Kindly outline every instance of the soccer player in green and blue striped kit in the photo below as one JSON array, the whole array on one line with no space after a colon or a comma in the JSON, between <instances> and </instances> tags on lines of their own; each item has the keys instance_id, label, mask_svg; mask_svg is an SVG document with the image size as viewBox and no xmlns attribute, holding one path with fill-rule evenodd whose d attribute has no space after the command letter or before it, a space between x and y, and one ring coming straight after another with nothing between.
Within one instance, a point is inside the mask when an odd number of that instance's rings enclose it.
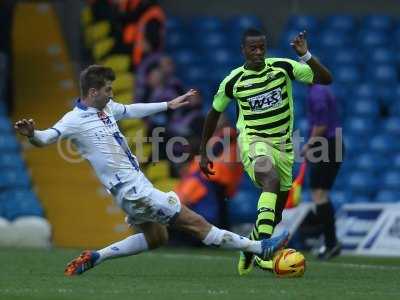
<instances>
[{"instance_id":1,"label":"soccer player in green and blue striped kit","mask_svg":"<svg viewBox=\"0 0 400 300\"><path fill-rule=\"evenodd\" d=\"M294 111L292 93L292 81L296 80L306 84L315 83L330 84L332 80L330 71L309 53L304 31L300 33L292 41L291 45L303 63L283 58L266 58L266 37L262 32L256 29L249 29L244 32L241 43L242 50L245 60L244 65L235 69L222 81L214 98L212 107L208 113L204 126L201 148L201 157L200 166L203 172L207 175L213 174L212 168L212 162L208 156L206 146L214 131L220 115L232 100L236 102L238 109L237 127L240 133L238 138L239 142L242 162L246 171L256 186L262 189L257 208L257 219L253 230L250 235L251 239L257 240L271 236L276 225L280 222L282 213L292 181L292 168L294 157L292 138ZM240 275L248 274L251 270L255 259L258 265L264 268L272 266L271 261L262 261L251 253L241 252L239 260L238 269Z\"/></svg>"}]
</instances>

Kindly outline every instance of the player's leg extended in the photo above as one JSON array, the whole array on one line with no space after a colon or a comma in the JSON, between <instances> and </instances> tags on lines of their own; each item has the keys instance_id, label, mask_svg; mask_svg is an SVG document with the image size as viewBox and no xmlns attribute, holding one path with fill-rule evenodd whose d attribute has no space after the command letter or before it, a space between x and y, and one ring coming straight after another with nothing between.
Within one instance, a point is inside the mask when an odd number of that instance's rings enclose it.
<instances>
[{"instance_id":1,"label":"player's leg extended","mask_svg":"<svg viewBox=\"0 0 400 300\"><path fill-rule=\"evenodd\" d=\"M174 223L171 226L191 234L202 241L205 245L219 247L226 249L246 251L259 255L264 258L271 258L274 252L275 252L286 244L288 237L288 232L285 232L276 238L264 239L260 241L253 241L245 237L241 236L229 231L220 229L207 222L204 218L183 205Z\"/></svg>"},{"instance_id":2,"label":"player's leg extended","mask_svg":"<svg viewBox=\"0 0 400 300\"><path fill-rule=\"evenodd\" d=\"M150 249L158 248L166 243L168 239L168 233L165 226L180 209L180 205L177 199L171 199L172 194L162 192L155 189L148 196L137 199L130 199L129 191L125 196L121 203L121 208L128 214L129 218L133 223L142 232L131 236L121 241L117 242L97 251L85 251L79 256L70 262L65 269L65 275L78 275L92 268L96 265L107 259L112 258L134 255ZM159 214L160 210L163 213Z\"/></svg>"},{"instance_id":3,"label":"player's leg extended","mask_svg":"<svg viewBox=\"0 0 400 300\"><path fill-rule=\"evenodd\" d=\"M100 256L96 264L108 259L133 255L135 255L145 251L155 249L160 247L166 244L168 240L168 233L165 225L150 222L145 223L136 225L134 226L141 232L128 237L123 240L117 242L97 251Z\"/></svg>"},{"instance_id":4,"label":"player's leg extended","mask_svg":"<svg viewBox=\"0 0 400 300\"><path fill-rule=\"evenodd\" d=\"M145 251L157 248L167 243L168 239L168 233L166 227L160 224L148 222L138 225L136 225L142 232L130 236L122 240L107 246L105 248L95 251L86 250L68 264L65 270L65 275L79 275L99 264L105 260L113 258L135 255Z\"/></svg>"}]
</instances>

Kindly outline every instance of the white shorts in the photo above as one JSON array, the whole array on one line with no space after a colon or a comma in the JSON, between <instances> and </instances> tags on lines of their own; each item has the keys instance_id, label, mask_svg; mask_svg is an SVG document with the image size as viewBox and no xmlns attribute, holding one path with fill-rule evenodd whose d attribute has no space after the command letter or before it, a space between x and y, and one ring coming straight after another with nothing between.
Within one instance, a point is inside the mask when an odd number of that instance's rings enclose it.
<instances>
[{"instance_id":1,"label":"white shorts","mask_svg":"<svg viewBox=\"0 0 400 300\"><path fill-rule=\"evenodd\" d=\"M177 195L173 192L165 193L155 188L151 185L146 187L146 193L141 195L137 195L137 189L129 181L116 187L112 191L112 193L115 197L119 205L126 213L129 217L129 222L133 224L139 224L147 222L153 222L163 224L168 224L177 216L181 209L181 204Z\"/></svg>"}]
</instances>

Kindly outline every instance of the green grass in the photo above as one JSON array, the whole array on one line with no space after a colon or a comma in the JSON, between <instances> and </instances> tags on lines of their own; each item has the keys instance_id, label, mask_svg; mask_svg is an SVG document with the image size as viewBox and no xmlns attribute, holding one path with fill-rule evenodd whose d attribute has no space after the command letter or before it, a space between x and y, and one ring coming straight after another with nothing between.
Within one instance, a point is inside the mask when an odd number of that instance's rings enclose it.
<instances>
[{"instance_id":1,"label":"green grass","mask_svg":"<svg viewBox=\"0 0 400 300\"><path fill-rule=\"evenodd\" d=\"M246 277L239 277L236 272L236 254L219 251L197 250L186 249L180 250L168 249L140 255L108 261L79 277L68 278L63 275L63 270L67 262L79 253L79 251L58 249L49 251L2 249L0 253L0 299L8 300L17 299L85 299L136 299L140 300L153 299L179 299L198 300L211 299L247 300L260 299L266 300L287 299L375 299L400 299L400 259L384 259L361 257L340 257L331 262L323 263L307 258L307 269L304 278L288 279L278 279L271 274L256 270Z\"/></svg>"}]
</instances>

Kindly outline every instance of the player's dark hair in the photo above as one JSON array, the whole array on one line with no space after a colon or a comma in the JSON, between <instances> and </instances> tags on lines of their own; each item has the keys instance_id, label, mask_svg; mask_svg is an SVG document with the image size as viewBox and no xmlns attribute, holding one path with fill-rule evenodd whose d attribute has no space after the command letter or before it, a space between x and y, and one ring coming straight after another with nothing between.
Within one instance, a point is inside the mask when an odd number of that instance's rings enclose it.
<instances>
[{"instance_id":1,"label":"player's dark hair","mask_svg":"<svg viewBox=\"0 0 400 300\"><path fill-rule=\"evenodd\" d=\"M111 68L99 65L91 65L82 71L80 75L80 82L81 92L82 96L87 96L88 92L90 88L99 89L106 85L106 80L113 81L115 80L115 73Z\"/></svg>"},{"instance_id":2,"label":"player's dark hair","mask_svg":"<svg viewBox=\"0 0 400 300\"><path fill-rule=\"evenodd\" d=\"M245 30L242 35L241 44L244 45L247 37L254 37L265 36L265 35L261 30L254 28L249 28Z\"/></svg>"}]
</instances>

